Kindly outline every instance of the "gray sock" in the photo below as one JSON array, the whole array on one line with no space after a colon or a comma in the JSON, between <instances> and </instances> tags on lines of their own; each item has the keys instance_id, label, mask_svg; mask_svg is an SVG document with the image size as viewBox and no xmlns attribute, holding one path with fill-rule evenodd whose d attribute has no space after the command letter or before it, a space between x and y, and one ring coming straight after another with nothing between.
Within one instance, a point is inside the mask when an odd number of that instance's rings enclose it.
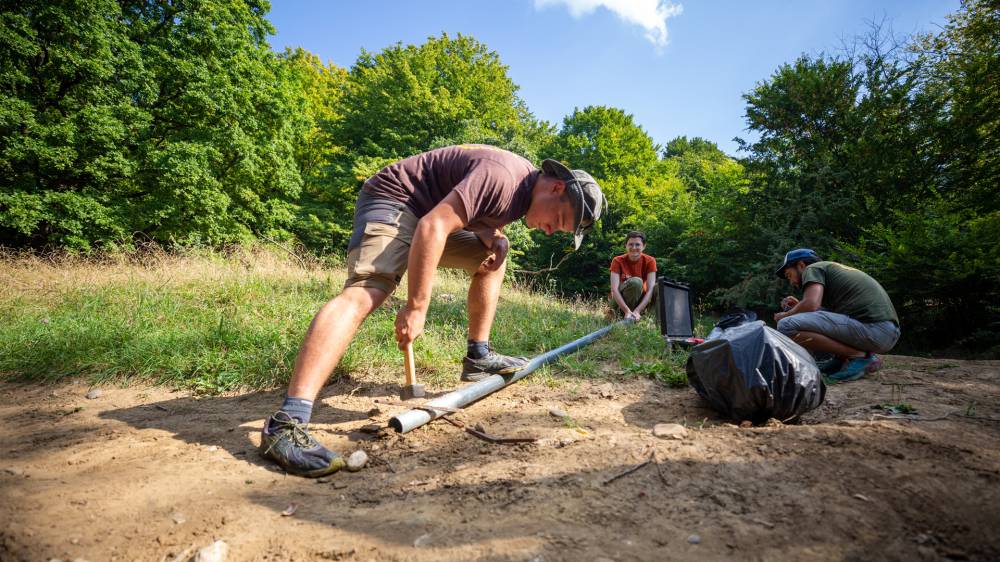
<instances>
[{"instance_id":1,"label":"gray sock","mask_svg":"<svg viewBox=\"0 0 1000 562\"><path fill-rule=\"evenodd\" d=\"M467 340L467 356L472 359L479 359L485 357L489 354L489 345L488 341L481 341Z\"/></svg>"},{"instance_id":2,"label":"gray sock","mask_svg":"<svg viewBox=\"0 0 1000 562\"><path fill-rule=\"evenodd\" d=\"M310 422L313 405L313 401L294 397L286 397L280 410L286 413L291 417L296 418L300 423L307 424Z\"/></svg>"}]
</instances>

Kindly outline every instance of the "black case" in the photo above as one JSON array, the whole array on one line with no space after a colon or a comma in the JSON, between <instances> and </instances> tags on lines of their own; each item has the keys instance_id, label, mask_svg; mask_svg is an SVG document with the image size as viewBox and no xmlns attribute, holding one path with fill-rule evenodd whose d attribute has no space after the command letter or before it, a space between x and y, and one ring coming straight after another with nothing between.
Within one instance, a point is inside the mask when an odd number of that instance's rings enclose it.
<instances>
[{"instance_id":1,"label":"black case","mask_svg":"<svg viewBox=\"0 0 1000 562\"><path fill-rule=\"evenodd\" d=\"M666 279L658 279L657 284L657 310L661 334L669 341L676 340L684 340L694 336L693 314L691 302L691 292L689 286Z\"/></svg>"}]
</instances>

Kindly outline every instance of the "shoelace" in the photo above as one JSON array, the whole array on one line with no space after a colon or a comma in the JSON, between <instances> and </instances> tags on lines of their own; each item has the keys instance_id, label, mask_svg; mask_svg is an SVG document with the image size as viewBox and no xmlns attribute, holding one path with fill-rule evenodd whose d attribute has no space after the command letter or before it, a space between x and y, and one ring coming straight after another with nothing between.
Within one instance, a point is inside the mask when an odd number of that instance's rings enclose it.
<instances>
[{"instance_id":1,"label":"shoelace","mask_svg":"<svg viewBox=\"0 0 1000 562\"><path fill-rule=\"evenodd\" d=\"M319 445L307 431L307 426L298 422L294 417L287 420L276 420L278 438L274 440L264 453L270 453L271 449L285 436L289 434L292 441L296 446L303 448L310 448Z\"/></svg>"}]
</instances>

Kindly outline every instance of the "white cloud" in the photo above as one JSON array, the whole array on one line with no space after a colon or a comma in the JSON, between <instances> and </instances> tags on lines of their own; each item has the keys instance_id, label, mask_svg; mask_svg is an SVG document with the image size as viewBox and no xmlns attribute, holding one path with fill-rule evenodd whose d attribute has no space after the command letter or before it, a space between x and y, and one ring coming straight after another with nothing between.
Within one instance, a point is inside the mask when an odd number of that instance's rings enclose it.
<instances>
[{"instance_id":1,"label":"white cloud","mask_svg":"<svg viewBox=\"0 0 1000 562\"><path fill-rule=\"evenodd\" d=\"M572 17L579 18L591 13L601 6L614 13L625 22L641 26L645 32L645 37L659 49L665 46L668 42L668 32L666 24L667 19L681 14L683 9L682 5L672 3L668 0L535 0L535 9L541 9L549 6L562 4L567 7Z\"/></svg>"}]
</instances>

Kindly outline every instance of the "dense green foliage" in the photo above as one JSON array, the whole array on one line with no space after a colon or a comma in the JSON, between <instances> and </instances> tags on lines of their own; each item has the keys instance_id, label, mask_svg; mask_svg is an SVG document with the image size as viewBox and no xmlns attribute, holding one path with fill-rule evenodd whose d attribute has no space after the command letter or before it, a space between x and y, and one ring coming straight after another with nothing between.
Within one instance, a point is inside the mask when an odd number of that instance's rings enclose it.
<instances>
[{"instance_id":1,"label":"dense green foliage","mask_svg":"<svg viewBox=\"0 0 1000 562\"><path fill-rule=\"evenodd\" d=\"M440 35L418 45L397 44L377 53L363 52L350 67L339 67L299 48L276 55L269 47L265 0L94 0L90 2L10 0L0 18L0 245L21 248L65 248L83 252L150 239L165 245L212 245L261 239L293 241L318 254L341 253L350 230L355 196L363 180L388 162L431 148L466 141L502 146L535 161L553 157L594 174L604 188L611 208L579 252L570 254L568 236L545 237L519 223L510 226L512 275L564 294L605 295L609 258L622 251L626 231L644 229L663 275L692 283L703 307L721 308L736 305L768 311L788 289L770 273L785 251L802 245L870 272L887 287L903 318L904 345L911 350L957 346L995 354L1000 350L1000 212L996 190L1000 176L1000 11L992 1L967 0L934 35L897 39L877 28L840 56L805 56L782 65L745 95L747 127L753 134L735 159L699 137L679 137L660 147L625 110L603 106L576 108L557 126L534 119L498 54L472 37Z\"/></svg>"},{"instance_id":2,"label":"dense green foliage","mask_svg":"<svg viewBox=\"0 0 1000 562\"><path fill-rule=\"evenodd\" d=\"M264 39L273 30L265 18L267 3L230 0L207 0L185 3L97 0L90 2L13 1L6 5L0 20L0 113L0 168L4 177L0 192L0 242L11 245L63 245L77 248L128 241L135 232L157 240L191 244L251 240L254 235L280 235L289 227L301 185L292 147L304 124L293 85Z\"/></svg>"}]
</instances>

